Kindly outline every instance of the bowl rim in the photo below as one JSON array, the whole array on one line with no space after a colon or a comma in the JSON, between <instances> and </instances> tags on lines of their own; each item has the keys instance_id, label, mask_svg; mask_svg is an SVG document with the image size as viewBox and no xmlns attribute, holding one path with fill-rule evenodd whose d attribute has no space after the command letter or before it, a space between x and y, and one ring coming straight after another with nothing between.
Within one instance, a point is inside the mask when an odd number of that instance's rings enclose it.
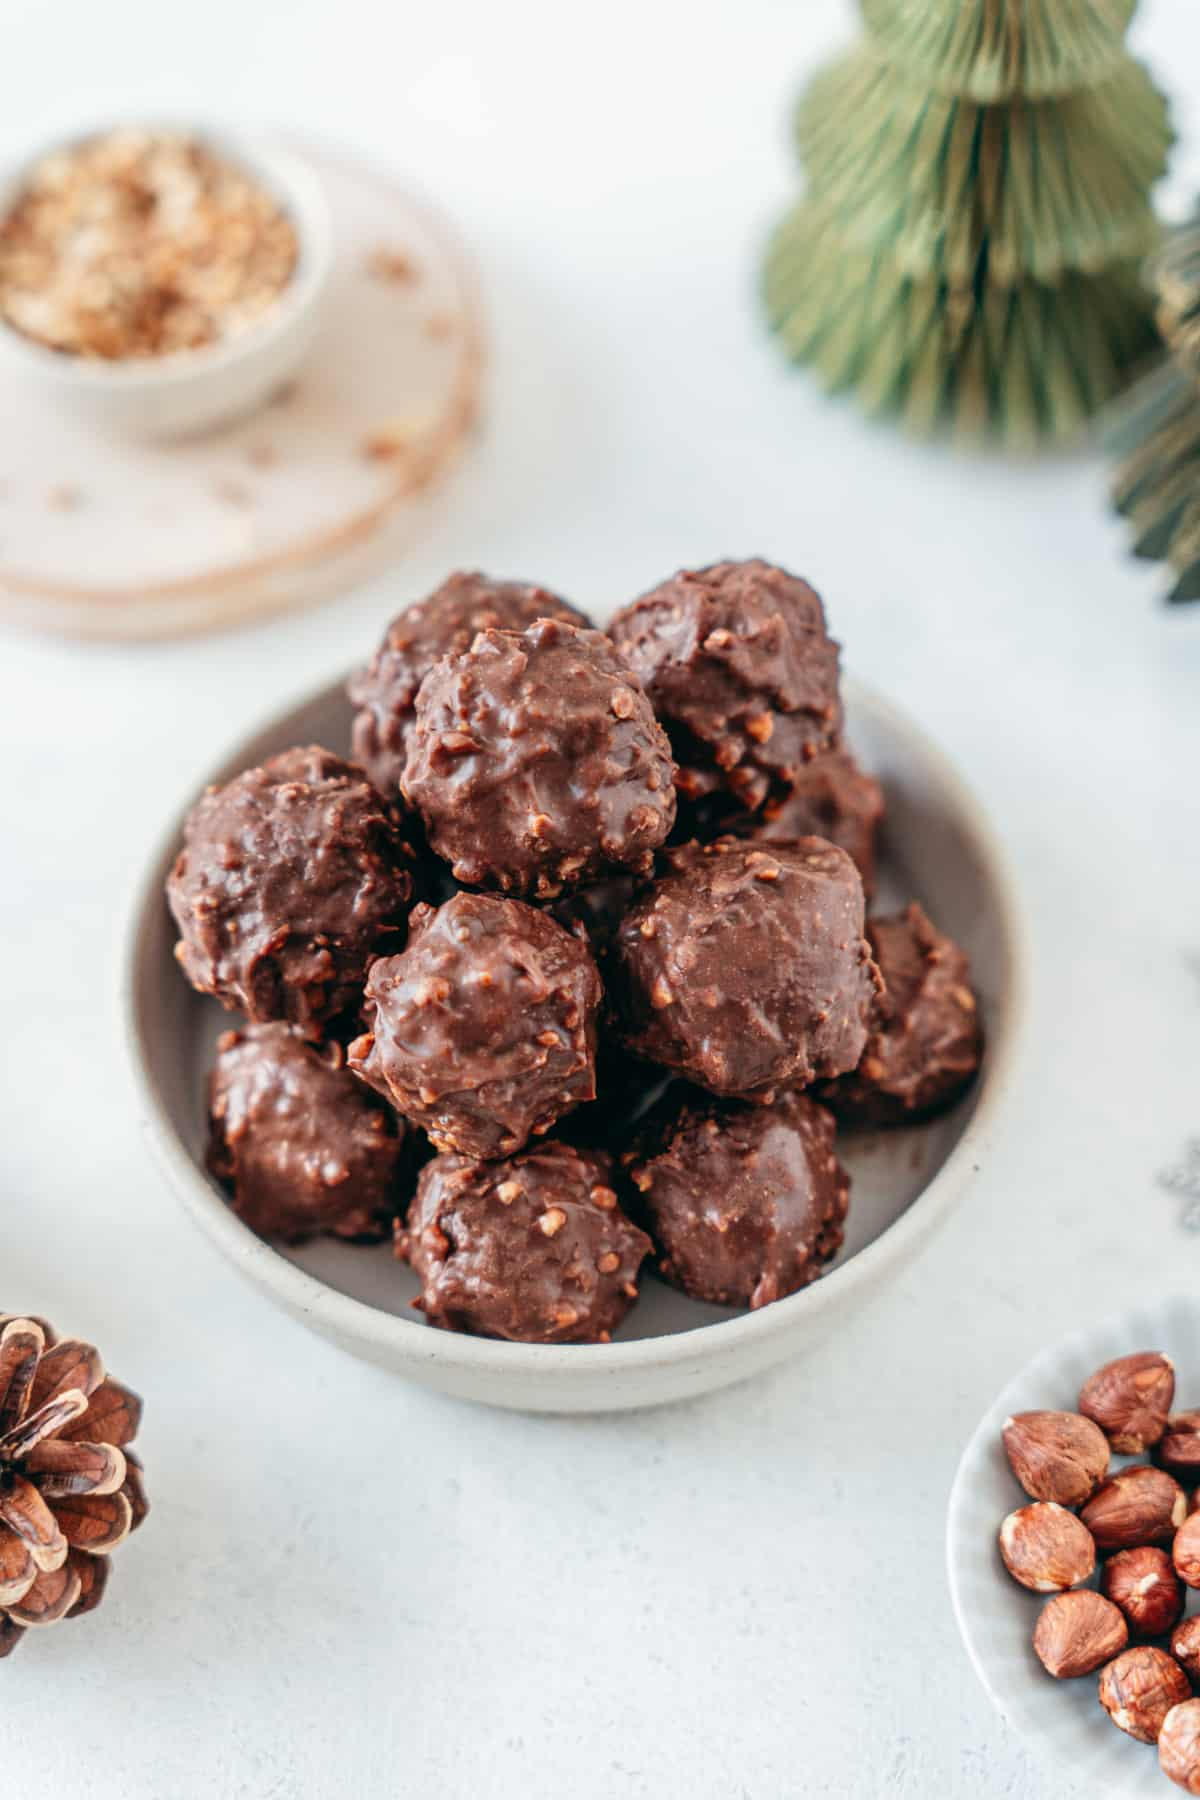
<instances>
[{"instance_id":1,"label":"bowl rim","mask_svg":"<svg viewBox=\"0 0 1200 1800\"><path fill-rule=\"evenodd\" d=\"M138 992L143 940L150 918L164 905L163 884L178 850L191 795L159 833L135 882L124 914L119 970L122 1039L139 1104L139 1120L155 1159L190 1215L241 1273L294 1313L313 1315L344 1341L366 1343L389 1356L464 1371L485 1369L518 1377L665 1368L765 1341L785 1331L802 1314L813 1318L845 1303L912 1242L914 1247L948 1209L983 1148L1008 1095L1028 1012L1029 933L1011 864L983 807L944 750L899 708L853 677L843 677L851 711L869 712L916 751L968 821L985 882L997 897L1006 967L974 1112L940 1169L895 1221L856 1254L812 1284L766 1307L668 1334L602 1344L537 1345L434 1330L343 1293L300 1268L243 1223L196 1164L178 1135L157 1090L138 1015ZM312 687L237 737L211 765L206 782L224 782L246 765L246 748L271 731L272 722L316 706L346 689L344 678Z\"/></svg>"},{"instance_id":2,"label":"bowl rim","mask_svg":"<svg viewBox=\"0 0 1200 1800\"><path fill-rule=\"evenodd\" d=\"M286 332L315 306L333 271L333 235L330 208L320 179L304 158L264 136L228 128L217 123L150 116L120 120L99 120L54 136L10 164L0 174L0 222L4 218L36 167L47 157L123 128L183 135L207 147L224 160L254 177L287 213L296 231L298 254L296 267L274 306L245 330L211 344L153 357L105 359L58 351L26 335L0 316L0 352L40 376L99 393L160 392L195 383L249 361Z\"/></svg>"}]
</instances>

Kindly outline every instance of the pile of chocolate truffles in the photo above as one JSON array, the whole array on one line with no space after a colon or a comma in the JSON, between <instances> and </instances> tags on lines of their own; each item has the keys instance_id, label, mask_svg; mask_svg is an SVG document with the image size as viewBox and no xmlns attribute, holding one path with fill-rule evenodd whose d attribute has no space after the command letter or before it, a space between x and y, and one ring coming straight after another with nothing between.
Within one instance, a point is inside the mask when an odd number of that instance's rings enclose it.
<instances>
[{"instance_id":1,"label":"pile of chocolate truffles","mask_svg":"<svg viewBox=\"0 0 1200 1800\"><path fill-rule=\"evenodd\" d=\"M206 793L191 812L167 890L187 979L247 1021L221 1038L210 1086L211 1167L252 1229L293 1243L319 1232L368 1243L389 1235L418 1276L426 1320L446 1329L532 1342L607 1342L634 1303L644 1260L688 1296L752 1308L793 1293L817 1277L842 1244L850 1184L836 1154L836 1127L904 1125L954 1103L977 1071L982 1037L965 954L914 903L896 917L865 921L884 797L842 742L837 651L815 590L778 567L756 560L679 573L617 614L605 634L554 593L462 572L395 619L370 664L352 679L352 762L323 747L294 748Z\"/></svg>"},{"instance_id":2,"label":"pile of chocolate truffles","mask_svg":"<svg viewBox=\"0 0 1200 1800\"><path fill-rule=\"evenodd\" d=\"M1200 1409L1172 1413L1176 1379L1170 1359L1158 1352L1138 1352L1108 1363L1083 1383L1075 1411L1034 1411L1015 1415L1003 1427L1003 1442L1012 1471L1031 1501L1005 1518L998 1537L1001 1557L1012 1578L1034 1593L1054 1595L1042 1608L1033 1632L1033 1649L1049 1675L1062 1679L1099 1673L1099 1702L1117 1727L1139 1741L1157 1745L1162 1770L1189 1794L1200 1795L1200 1698L1193 1698L1193 1685L1200 1688L1200 1613L1184 1617L1187 1592L1200 1589L1200 1478ZM1143 1459L1110 1468L1112 1454ZM1100 1564L1097 1586L1086 1586Z\"/></svg>"}]
</instances>

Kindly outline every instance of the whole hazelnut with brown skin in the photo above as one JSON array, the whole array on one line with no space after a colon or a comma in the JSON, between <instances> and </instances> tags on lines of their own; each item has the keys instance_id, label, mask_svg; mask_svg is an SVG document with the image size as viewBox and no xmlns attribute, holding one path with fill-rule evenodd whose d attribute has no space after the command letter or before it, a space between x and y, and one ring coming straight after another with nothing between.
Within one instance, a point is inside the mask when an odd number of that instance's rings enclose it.
<instances>
[{"instance_id":1,"label":"whole hazelnut with brown skin","mask_svg":"<svg viewBox=\"0 0 1200 1800\"><path fill-rule=\"evenodd\" d=\"M1158 1445L1158 1458L1168 1470L1182 1480L1195 1480L1200 1473L1200 1410L1188 1410L1172 1415L1169 1419L1163 1436Z\"/></svg>"},{"instance_id":2,"label":"whole hazelnut with brown skin","mask_svg":"<svg viewBox=\"0 0 1200 1800\"><path fill-rule=\"evenodd\" d=\"M1189 1699L1173 1707L1164 1720L1158 1737L1158 1754L1161 1768L1171 1781L1191 1795L1200 1795L1200 1699Z\"/></svg>"},{"instance_id":3,"label":"whole hazelnut with brown skin","mask_svg":"<svg viewBox=\"0 0 1200 1800\"><path fill-rule=\"evenodd\" d=\"M1177 1482L1163 1471L1143 1464L1121 1470L1102 1485L1080 1513L1099 1550L1108 1551L1170 1542L1188 1514L1186 1496Z\"/></svg>"},{"instance_id":4,"label":"whole hazelnut with brown skin","mask_svg":"<svg viewBox=\"0 0 1200 1800\"><path fill-rule=\"evenodd\" d=\"M1124 1651L1103 1669L1099 1682L1100 1702L1118 1727L1139 1741L1151 1743L1156 1741L1167 1713L1175 1706L1191 1698L1190 1685L1181 1667L1163 1650L1147 1646L1138 1646Z\"/></svg>"},{"instance_id":5,"label":"whole hazelnut with brown skin","mask_svg":"<svg viewBox=\"0 0 1200 1800\"><path fill-rule=\"evenodd\" d=\"M1034 1650L1049 1674L1058 1679L1070 1679L1092 1673L1124 1649L1129 1639L1126 1621L1116 1606L1092 1589L1079 1589L1058 1594L1046 1602L1038 1618L1033 1637Z\"/></svg>"},{"instance_id":6,"label":"whole hazelnut with brown skin","mask_svg":"<svg viewBox=\"0 0 1200 1800\"><path fill-rule=\"evenodd\" d=\"M1108 1443L1098 1425L1078 1414L1058 1411L1028 1411L1009 1418L1002 1429L1003 1444L1012 1470L1023 1489L1035 1500L1052 1501L1068 1507L1083 1505L1107 1474L1110 1459Z\"/></svg>"},{"instance_id":7,"label":"whole hazelnut with brown skin","mask_svg":"<svg viewBox=\"0 0 1200 1800\"><path fill-rule=\"evenodd\" d=\"M1200 1682L1200 1613L1182 1621L1173 1632L1170 1646L1171 1652L1181 1664L1194 1682Z\"/></svg>"},{"instance_id":8,"label":"whole hazelnut with brown skin","mask_svg":"<svg viewBox=\"0 0 1200 1800\"><path fill-rule=\"evenodd\" d=\"M1003 1521L999 1534L1000 1553L1008 1571L1018 1583L1036 1592L1049 1593L1070 1589L1088 1578L1095 1565L1095 1546L1090 1534L1077 1517L1057 1503L1039 1502L1015 1510Z\"/></svg>"},{"instance_id":9,"label":"whole hazelnut with brown skin","mask_svg":"<svg viewBox=\"0 0 1200 1800\"><path fill-rule=\"evenodd\" d=\"M1164 1636L1180 1620L1185 1602L1183 1586L1176 1575L1169 1554L1161 1547L1142 1546L1117 1552L1103 1567L1100 1586L1102 1594L1120 1608L1134 1636L1147 1638Z\"/></svg>"},{"instance_id":10,"label":"whole hazelnut with brown skin","mask_svg":"<svg viewBox=\"0 0 1200 1800\"><path fill-rule=\"evenodd\" d=\"M1161 1438L1173 1399L1175 1382L1173 1364L1160 1352L1141 1352L1118 1358L1096 1371L1084 1384L1080 1392L1078 1411L1101 1426L1114 1450L1123 1454L1140 1454Z\"/></svg>"},{"instance_id":11,"label":"whole hazelnut with brown skin","mask_svg":"<svg viewBox=\"0 0 1200 1800\"><path fill-rule=\"evenodd\" d=\"M1184 1583L1191 1588L1200 1588L1200 1513L1193 1513L1182 1525L1175 1536L1172 1549L1172 1558L1176 1572Z\"/></svg>"}]
</instances>

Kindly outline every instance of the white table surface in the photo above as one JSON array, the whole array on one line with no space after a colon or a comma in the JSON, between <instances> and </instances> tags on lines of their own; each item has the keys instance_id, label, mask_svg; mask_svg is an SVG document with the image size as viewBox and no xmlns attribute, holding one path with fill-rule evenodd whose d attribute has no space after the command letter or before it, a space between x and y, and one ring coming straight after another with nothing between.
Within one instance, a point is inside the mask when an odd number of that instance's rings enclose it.
<instances>
[{"instance_id":1,"label":"white table surface","mask_svg":"<svg viewBox=\"0 0 1200 1800\"><path fill-rule=\"evenodd\" d=\"M152 1522L120 1556L102 1612L24 1646L1 1670L5 1789L108 1800L428 1794L521 1797L1007 1796L1083 1800L1068 1774L1031 1756L992 1710L961 1653L942 1574L944 1501L960 1445L990 1396L1048 1336L1200 1273L1200 1243L1159 1178L1200 1134L1200 617L1159 608L1160 574L1127 561L1096 459L1014 467L907 446L786 376L754 307L754 261L764 229L792 191L783 110L798 77L851 26L836 0L619 0L587 13L546 0L383 7L374 0L212 0L201 10L122 0L101 6L8 0L0 152L16 152L53 122L142 110L294 120L352 140L437 189L480 249L498 349L489 428L423 547L394 578L325 610L228 638L132 650L0 638L0 919L7 1028L0 1095L1 1305L44 1312L101 1343L111 1366L144 1392ZM851 665L925 720L979 789L1012 850L1034 930L1035 1014L1003 1142L970 1201L916 1267L818 1354L753 1385L667 1412L577 1422L508 1416L443 1401L341 1357L246 1290L183 1219L138 1143L115 1026L116 932L125 890L165 812L246 722L366 651L395 605L463 563L538 578L602 609L681 564L755 551L797 566L822 588ZM1157 0L1137 34L1189 114L1200 93L1200 25L1188 0ZM20 464L20 421L3 421L0 463Z\"/></svg>"}]
</instances>

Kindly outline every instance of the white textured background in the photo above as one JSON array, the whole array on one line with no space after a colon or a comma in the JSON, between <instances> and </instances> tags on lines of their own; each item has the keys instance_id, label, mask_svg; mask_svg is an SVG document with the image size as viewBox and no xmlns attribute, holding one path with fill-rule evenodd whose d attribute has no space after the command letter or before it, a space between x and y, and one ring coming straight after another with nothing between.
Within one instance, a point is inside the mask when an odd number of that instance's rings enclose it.
<instances>
[{"instance_id":1,"label":"white textured background","mask_svg":"<svg viewBox=\"0 0 1200 1800\"><path fill-rule=\"evenodd\" d=\"M1007 1796L1084 1800L1066 1772L1037 1763L992 1711L959 1649L942 1570L943 1505L960 1444L989 1397L1048 1335L1200 1273L1200 1239L1182 1229L1186 1201L1157 1181L1200 1132L1200 619L1158 609L1159 574L1126 562L1096 460L1013 468L910 447L818 398L780 368L754 311L754 264L764 230L792 190L783 109L798 79L852 24L836 0L615 0L591 10L539 0L380 5L379 0L2 2L0 153L17 152L59 121L141 110L300 121L384 157L443 197L476 244L484 267L498 350L489 431L423 548L391 582L314 614L235 637L164 648L105 650L0 637L0 911L5 1029L0 1092L0 1299L92 1335L148 1402L144 1443L155 1510L93 1620L26 1644L0 1672L5 1790L115 1800L417 1794L541 1797ZM853 667L924 719L983 794L1012 850L1034 926L1036 1010L1003 1146L963 1210L916 1268L821 1353L756 1385L670 1412L578 1423L493 1415L431 1397L342 1358L244 1290L179 1215L136 1142L114 1023L115 935L123 895L166 811L243 724L367 650L394 605L462 563L538 578L603 609L683 563L753 551L791 562L821 586ZM1189 122L1200 87L1200 23L1189 0L1157 0L1137 32ZM20 460L20 420L0 420L0 477Z\"/></svg>"}]
</instances>

